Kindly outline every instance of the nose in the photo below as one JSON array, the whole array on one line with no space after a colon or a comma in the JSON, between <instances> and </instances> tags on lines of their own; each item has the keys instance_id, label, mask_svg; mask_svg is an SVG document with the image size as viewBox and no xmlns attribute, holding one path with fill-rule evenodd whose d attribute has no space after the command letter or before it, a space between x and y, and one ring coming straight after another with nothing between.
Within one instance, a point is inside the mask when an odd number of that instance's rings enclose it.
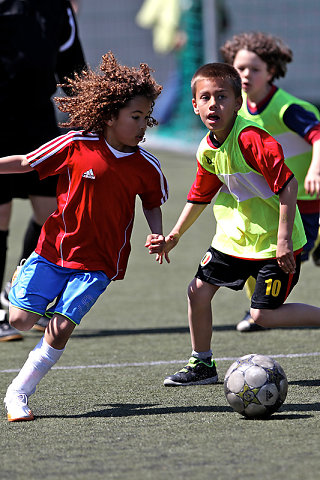
<instances>
[{"instance_id":1,"label":"nose","mask_svg":"<svg viewBox=\"0 0 320 480\"><path fill-rule=\"evenodd\" d=\"M249 68L245 68L242 72L242 76L247 77L245 78L249 77L250 73L250 72Z\"/></svg>"},{"instance_id":2,"label":"nose","mask_svg":"<svg viewBox=\"0 0 320 480\"><path fill-rule=\"evenodd\" d=\"M215 97L212 96L209 103L209 108L212 108L216 106L216 101Z\"/></svg>"}]
</instances>

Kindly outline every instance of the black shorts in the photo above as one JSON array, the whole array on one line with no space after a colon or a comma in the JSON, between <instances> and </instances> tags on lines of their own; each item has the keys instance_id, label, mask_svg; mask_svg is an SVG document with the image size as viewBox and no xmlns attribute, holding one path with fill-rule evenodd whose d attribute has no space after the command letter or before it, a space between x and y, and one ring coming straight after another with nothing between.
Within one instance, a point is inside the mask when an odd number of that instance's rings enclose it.
<instances>
[{"instance_id":1,"label":"black shorts","mask_svg":"<svg viewBox=\"0 0 320 480\"><path fill-rule=\"evenodd\" d=\"M39 196L52 197L56 197L56 191L58 176L50 176L40 181L38 174L36 171L20 174L4 174L0 175L0 204L4 204L9 202L14 198L27 198L31 195Z\"/></svg>"},{"instance_id":2,"label":"black shorts","mask_svg":"<svg viewBox=\"0 0 320 480\"><path fill-rule=\"evenodd\" d=\"M41 129L31 133L31 129L21 130L18 136L15 130L11 131L7 129L1 132L0 155L2 157L15 154L23 154L31 152L61 133L57 126L53 110L53 106L50 104L43 107L37 118L33 116L29 115L29 119L30 125L37 124L40 118L45 120L45 124L42 125ZM40 181L38 174L35 170L30 172L21 174L0 174L0 204L8 203L14 198L27 198L31 195L39 196L56 197L56 191L58 176L50 176Z\"/></svg>"},{"instance_id":3,"label":"black shorts","mask_svg":"<svg viewBox=\"0 0 320 480\"><path fill-rule=\"evenodd\" d=\"M274 258L259 260L249 260L231 256L210 247L204 256L199 266L195 276L205 282L218 286L224 286L236 290L241 290L250 276L256 278L256 285L255 290L251 299L251 307L257 309L275 309L282 305L293 288L296 284L299 278L301 262L301 253L295 254L296 270L295 274L287 274L280 268L276 259Z\"/></svg>"}]
</instances>

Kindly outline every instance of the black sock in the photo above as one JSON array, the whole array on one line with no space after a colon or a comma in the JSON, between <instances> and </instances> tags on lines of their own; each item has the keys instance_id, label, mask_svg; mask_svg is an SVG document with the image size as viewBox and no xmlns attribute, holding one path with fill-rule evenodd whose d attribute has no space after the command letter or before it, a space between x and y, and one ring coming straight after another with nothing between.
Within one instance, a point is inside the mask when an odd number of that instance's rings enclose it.
<instances>
[{"instance_id":1,"label":"black sock","mask_svg":"<svg viewBox=\"0 0 320 480\"><path fill-rule=\"evenodd\" d=\"M1 289L3 282L4 275L6 262L7 242L9 231L1 231L0 229L0 289Z\"/></svg>"},{"instance_id":2,"label":"black sock","mask_svg":"<svg viewBox=\"0 0 320 480\"><path fill-rule=\"evenodd\" d=\"M35 249L38 241L42 226L37 223L31 218L28 225L25 235L23 245L23 250L21 255L20 260L28 258L30 255Z\"/></svg>"}]
</instances>

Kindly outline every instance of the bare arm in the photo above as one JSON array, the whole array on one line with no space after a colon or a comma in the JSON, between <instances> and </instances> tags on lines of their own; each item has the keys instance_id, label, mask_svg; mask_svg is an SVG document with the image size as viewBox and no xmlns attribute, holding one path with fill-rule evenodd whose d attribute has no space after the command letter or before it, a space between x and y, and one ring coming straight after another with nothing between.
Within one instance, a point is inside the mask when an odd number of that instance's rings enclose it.
<instances>
[{"instance_id":1,"label":"bare arm","mask_svg":"<svg viewBox=\"0 0 320 480\"><path fill-rule=\"evenodd\" d=\"M293 254L292 235L293 227L296 211L296 202L298 187L298 181L293 177L279 194L280 205L278 233L277 254L277 260L279 265L284 272L292 274L295 272L295 262Z\"/></svg>"},{"instance_id":2,"label":"bare arm","mask_svg":"<svg viewBox=\"0 0 320 480\"><path fill-rule=\"evenodd\" d=\"M169 234L165 239L165 244L164 249L162 243L158 241L154 238L148 238L145 246L149 249L150 254L156 253L157 255L156 259L161 265L163 258L163 254L169 264L168 252L176 246L181 236L190 228L200 215L203 211L206 208L207 204L199 204L187 203L182 211L178 220L176 224L173 228Z\"/></svg>"},{"instance_id":3,"label":"bare arm","mask_svg":"<svg viewBox=\"0 0 320 480\"><path fill-rule=\"evenodd\" d=\"M13 156L9 156L0 158L0 174L23 173L29 172L33 170L30 166L26 158L26 156L22 155L11 155Z\"/></svg>"},{"instance_id":4,"label":"bare arm","mask_svg":"<svg viewBox=\"0 0 320 480\"><path fill-rule=\"evenodd\" d=\"M162 220L162 213L160 207L156 207L156 208L149 210L143 209L144 214L150 229L153 234L161 234L161 236L163 231Z\"/></svg>"},{"instance_id":5,"label":"bare arm","mask_svg":"<svg viewBox=\"0 0 320 480\"><path fill-rule=\"evenodd\" d=\"M316 193L319 198L320 194L320 139L314 142L313 145L312 156L312 160L304 182L305 191L309 194L312 195Z\"/></svg>"}]
</instances>

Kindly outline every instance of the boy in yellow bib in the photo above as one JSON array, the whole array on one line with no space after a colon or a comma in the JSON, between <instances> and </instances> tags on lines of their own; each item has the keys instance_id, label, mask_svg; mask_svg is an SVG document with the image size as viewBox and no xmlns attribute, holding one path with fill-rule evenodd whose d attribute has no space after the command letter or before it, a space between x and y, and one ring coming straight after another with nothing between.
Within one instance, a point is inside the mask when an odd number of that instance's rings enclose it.
<instances>
[{"instance_id":1,"label":"boy in yellow bib","mask_svg":"<svg viewBox=\"0 0 320 480\"><path fill-rule=\"evenodd\" d=\"M295 97L274 84L275 79L285 76L288 63L292 61L292 53L289 47L278 38L272 35L259 32L249 32L235 35L221 47L221 52L225 61L235 67L239 72L242 82L243 105L239 113L244 117L256 123L267 130L281 145L283 149L286 163L294 174L298 182L297 204L300 212L306 235L307 241L303 248L301 262L308 260L309 255L313 248L318 235L320 202L320 117L318 109L307 101ZM248 311L244 318L237 326L237 331L248 332L262 329L252 320ZM255 285L254 279L250 278L246 284L246 291L250 300L253 293ZM318 264L315 250L313 256L315 263Z\"/></svg>"},{"instance_id":2,"label":"boy in yellow bib","mask_svg":"<svg viewBox=\"0 0 320 480\"><path fill-rule=\"evenodd\" d=\"M252 297L250 313L255 322L264 326L277 327L304 325L320 325L320 308L302 304L283 304L288 295L298 280L302 249L306 240L300 215L296 205L298 183L291 171L285 164L281 146L269 133L252 122L237 115L242 103L240 75L232 66L221 63L212 63L200 67L192 77L193 108L209 131L200 144L197 154L198 168L196 178L188 195L188 201L171 233L166 237L165 248L153 234L147 237L146 245L150 253L156 253L156 260L162 263L164 257L169 262L168 252L177 245L180 238L192 225L218 192L214 207L217 226L212 243L201 262L195 277L188 287L188 313L192 347L192 355L187 365L178 372L166 378L164 386L172 386L216 383L218 378L211 348L212 324L211 301L221 285L236 290L242 289L249 275L256 278L256 287Z\"/></svg>"}]
</instances>

